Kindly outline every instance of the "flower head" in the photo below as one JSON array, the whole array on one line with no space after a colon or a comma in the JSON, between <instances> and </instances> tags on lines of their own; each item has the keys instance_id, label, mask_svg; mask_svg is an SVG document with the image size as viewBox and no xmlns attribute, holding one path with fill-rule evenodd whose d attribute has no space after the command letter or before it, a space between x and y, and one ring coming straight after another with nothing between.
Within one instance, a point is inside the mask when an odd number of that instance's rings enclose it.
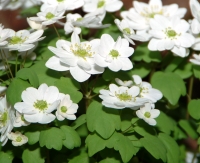
<instances>
[{"instance_id":1,"label":"flower head","mask_svg":"<svg viewBox=\"0 0 200 163\"><path fill-rule=\"evenodd\" d=\"M13 147L14 146L20 146L28 142L28 138L24 135L23 136L20 132L16 131L15 133L12 132L7 134L7 137L11 140L12 140Z\"/></svg>"}]
</instances>

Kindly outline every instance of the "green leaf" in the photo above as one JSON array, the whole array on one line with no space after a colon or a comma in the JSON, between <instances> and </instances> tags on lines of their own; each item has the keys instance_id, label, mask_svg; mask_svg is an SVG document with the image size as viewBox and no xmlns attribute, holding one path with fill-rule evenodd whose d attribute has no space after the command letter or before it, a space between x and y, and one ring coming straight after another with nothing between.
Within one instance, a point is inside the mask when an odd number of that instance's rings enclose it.
<instances>
[{"instance_id":1,"label":"green leaf","mask_svg":"<svg viewBox=\"0 0 200 163\"><path fill-rule=\"evenodd\" d=\"M172 61L170 61L170 62L167 67L166 66L165 72L172 72L185 60L183 58L179 57L174 57Z\"/></svg>"},{"instance_id":2,"label":"green leaf","mask_svg":"<svg viewBox=\"0 0 200 163\"><path fill-rule=\"evenodd\" d=\"M63 144L66 148L71 149L73 149L75 147L79 147L81 144L81 140L78 134L72 127L68 126L61 126L61 130L62 130L66 137L66 138L67 139L63 140Z\"/></svg>"},{"instance_id":3,"label":"green leaf","mask_svg":"<svg viewBox=\"0 0 200 163\"><path fill-rule=\"evenodd\" d=\"M199 120L200 120L200 99L196 100L191 100L188 105L188 109L189 113L194 119Z\"/></svg>"},{"instance_id":4,"label":"green leaf","mask_svg":"<svg viewBox=\"0 0 200 163\"><path fill-rule=\"evenodd\" d=\"M86 114L83 114L77 118L72 124L73 125L71 125L73 129L75 129L79 127L85 123L86 123Z\"/></svg>"},{"instance_id":5,"label":"green leaf","mask_svg":"<svg viewBox=\"0 0 200 163\"><path fill-rule=\"evenodd\" d=\"M149 50L147 44L148 43L144 43L142 44L141 44L136 48L134 53L132 57L132 60L136 61L140 61L142 60L148 63L153 62L161 62L162 59L161 56L160 52L156 51L153 51L155 52Z\"/></svg>"},{"instance_id":6,"label":"green leaf","mask_svg":"<svg viewBox=\"0 0 200 163\"><path fill-rule=\"evenodd\" d=\"M57 150L61 150L62 148L63 140L66 138L64 133L61 131L63 130L53 127L46 130L42 131L41 130L39 141L41 147L42 147L46 146L48 149L52 149L53 148Z\"/></svg>"},{"instance_id":7,"label":"green leaf","mask_svg":"<svg viewBox=\"0 0 200 163\"><path fill-rule=\"evenodd\" d=\"M102 76L105 81L109 81L113 80L113 82L115 78L119 78L120 75L120 79L123 80L129 80L131 76L129 75L128 74L126 70L126 72L122 71L114 72L108 69L106 69L103 74Z\"/></svg>"},{"instance_id":8,"label":"green leaf","mask_svg":"<svg viewBox=\"0 0 200 163\"><path fill-rule=\"evenodd\" d=\"M79 126L76 130L80 137L87 137L89 133L86 123L82 124L84 125Z\"/></svg>"},{"instance_id":9,"label":"green leaf","mask_svg":"<svg viewBox=\"0 0 200 163\"><path fill-rule=\"evenodd\" d=\"M194 76L199 79L200 79L200 66L198 65L192 65L193 69Z\"/></svg>"},{"instance_id":10,"label":"green leaf","mask_svg":"<svg viewBox=\"0 0 200 163\"><path fill-rule=\"evenodd\" d=\"M91 163L89 158L88 154L84 153L84 154L79 155L70 160L69 163Z\"/></svg>"},{"instance_id":11,"label":"green leaf","mask_svg":"<svg viewBox=\"0 0 200 163\"><path fill-rule=\"evenodd\" d=\"M164 96L172 105L176 105L177 104L179 99L181 95L186 95L186 89L184 81L176 74L169 72L163 73L165 72L156 72L152 77L151 82L152 86L157 89L161 91L162 92Z\"/></svg>"},{"instance_id":12,"label":"green leaf","mask_svg":"<svg viewBox=\"0 0 200 163\"><path fill-rule=\"evenodd\" d=\"M39 12L40 12L40 10L39 6L35 6L31 7L24 9L20 12L20 15L23 17L27 17L25 18L29 17L34 16Z\"/></svg>"},{"instance_id":13,"label":"green leaf","mask_svg":"<svg viewBox=\"0 0 200 163\"><path fill-rule=\"evenodd\" d=\"M79 88L80 90L80 84L76 81L74 79L61 77L61 78L54 83L55 86L58 87L59 91L62 93L69 94L72 101L76 103L77 103L81 100L83 96L81 92L78 91Z\"/></svg>"},{"instance_id":14,"label":"green leaf","mask_svg":"<svg viewBox=\"0 0 200 163\"><path fill-rule=\"evenodd\" d=\"M114 159L116 158L107 158L105 159L100 161L99 163L121 163L121 161L119 160Z\"/></svg>"},{"instance_id":15,"label":"green leaf","mask_svg":"<svg viewBox=\"0 0 200 163\"><path fill-rule=\"evenodd\" d=\"M86 114L88 130L92 132L95 130L96 130L96 132L100 134L103 138L107 139L114 133L115 129L119 130L120 128L120 118L118 110L106 108L101 106L103 105L98 102L94 101L89 105L89 106Z\"/></svg>"},{"instance_id":16,"label":"green leaf","mask_svg":"<svg viewBox=\"0 0 200 163\"><path fill-rule=\"evenodd\" d=\"M29 68L25 68L21 69L17 72L16 77L20 78L24 80L29 80L31 85L36 88L39 86L39 81L37 75L34 71Z\"/></svg>"},{"instance_id":17,"label":"green leaf","mask_svg":"<svg viewBox=\"0 0 200 163\"><path fill-rule=\"evenodd\" d=\"M198 138L198 135L196 131L188 120L181 120L180 119L179 124L181 127L191 138L196 139Z\"/></svg>"},{"instance_id":18,"label":"green leaf","mask_svg":"<svg viewBox=\"0 0 200 163\"><path fill-rule=\"evenodd\" d=\"M124 131L129 128L132 124L131 125L131 120L133 117L133 111L130 109L123 109L125 110L121 110L121 131Z\"/></svg>"},{"instance_id":19,"label":"green leaf","mask_svg":"<svg viewBox=\"0 0 200 163\"><path fill-rule=\"evenodd\" d=\"M94 93L100 93L98 92L102 89L105 89L109 84L109 82L105 81L102 77L98 77L98 79L94 78L96 79L92 80L92 82L90 84L91 89L93 87L94 87L93 90Z\"/></svg>"},{"instance_id":20,"label":"green leaf","mask_svg":"<svg viewBox=\"0 0 200 163\"><path fill-rule=\"evenodd\" d=\"M181 77L182 79L186 79L190 77L190 75L191 77L193 73L192 72L192 64L188 62L187 64L187 62L183 62L174 72L175 73Z\"/></svg>"},{"instance_id":21,"label":"green leaf","mask_svg":"<svg viewBox=\"0 0 200 163\"><path fill-rule=\"evenodd\" d=\"M133 128L135 132L142 136L149 135L150 134L154 134L154 132L153 128L148 125L147 123L142 120L141 119L136 122L138 123L135 123L136 120L138 120L134 118L132 121L133 121L135 126L134 128Z\"/></svg>"},{"instance_id":22,"label":"green leaf","mask_svg":"<svg viewBox=\"0 0 200 163\"><path fill-rule=\"evenodd\" d=\"M173 138L166 134L162 133L161 132L158 136L158 137L164 144L167 150L167 163L177 163L179 162L180 152L179 147L175 140Z\"/></svg>"},{"instance_id":23,"label":"green leaf","mask_svg":"<svg viewBox=\"0 0 200 163\"><path fill-rule=\"evenodd\" d=\"M156 118L157 123L156 127L157 126L159 130L169 135L170 135L171 131L173 131L175 126L175 123L173 119L172 119L164 113L165 112L160 111L160 115Z\"/></svg>"},{"instance_id":24,"label":"green leaf","mask_svg":"<svg viewBox=\"0 0 200 163\"><path fill-rule=\"evenodd\" d=\"M14 79L13 79L6 92L6 96L9 103L13 105L17 102L19 102L23 99L21 99L21 95L24 90L27 90L25 89L32 86L26 81L16 78Z\"/></svg>"},{"instance_id":25,"label":"green leaf","mask_svg":"<svg viewBox=\"0 0 200 163\"><path fill-rule=\"evenodd\" d=\"M166 153L167 151L162 141L156 137L148 134L146 135L145 136L145 137L140 139L140 141L144 147L154 158L163 160L163 162L166 162Z\"/></svg>"},{"instance_id":26,"label":"green leaf","mask_svg":"<svg viewBox=\"0 0 200 163\"><path fill-rule=\"evenodd\" d=\"M0 153L0 163L12 163L13 157L13 156L7 153L4 153L2 150Z\"/></svg>"},{"instance_id":27,"label":"green leaf","mask_svg":"<svg viewBox=\"0 0 200 163\"><path fill-rule=\"evenodd\" d=\"M46 83L48 85L54 85L54 82L59 79L61 79L59 78L63 75L60 72L49 69L45 66L46 61L44 60L40 60L42 61L39 61L30 68L35 72L37 72L37 74L39 81L39 85L44 84L42 83Z\"/></svg>"},{"instance_id":28,"label":"green leaf","mask_svg":"<svg viewBox=\"0 0 200 163\"><path fill-rule=\"evenodd\" d=\"M40 148L37 148L33 150L29 149L25 149L23 152L22 157L23 163L44 163L45 161L42 155L41 150Z\"/></svg>"},{"instance_id":29,"label":"green leaf","mask_svg":"<svg viewBox=\"0 0 200 163\"><path fill-rule=\"evenodd\" d=\"M146 77L150 72L152 68L152 65L151 64L143 63L137 63L139 64L135 64L132 70L126 72L128 73L128 74L131 78L132 80L132 75L138 75L142 78Z\"/></svg>"}]
</instances>

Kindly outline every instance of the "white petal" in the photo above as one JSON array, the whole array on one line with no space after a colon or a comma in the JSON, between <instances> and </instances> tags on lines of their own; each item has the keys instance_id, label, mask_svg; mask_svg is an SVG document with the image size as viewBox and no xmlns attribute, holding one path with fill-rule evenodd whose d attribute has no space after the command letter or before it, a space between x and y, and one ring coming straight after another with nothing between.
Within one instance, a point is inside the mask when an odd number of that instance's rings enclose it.
<instances>
[{"instance_id":1,"label":"white petal","mask_svg":"<svg viewBox=\"0 0 200 163\"><path fill-rule=\"evenodd\" d=\"M43 114L41 118L38 122L38 123L45 124L52 122L56 117L54 116L56 115L50 114Z\"/></svg>"},{"instance_id":2,"label":"white petal","mask_svg":"<svg viewBox=\"0 0 200 163\"><path fill-rule=\"evenodd\" d=\"M138 85L142 83L142 81L141 77L137 75L133 75L132 77L136 85Z\"/></svg>"},{"instance_id":3,"label":"white petal","mask_svg":"<svg viewBox=\"0 0 200 163\"><path fill-rule=\"evenodd\" d=\"M91 75L86 72L78 67L78 66L74 67L70 67L70 72L74 79L78 81L79 82L83 82L87 80Z\"/></svg>"}]
</instances>

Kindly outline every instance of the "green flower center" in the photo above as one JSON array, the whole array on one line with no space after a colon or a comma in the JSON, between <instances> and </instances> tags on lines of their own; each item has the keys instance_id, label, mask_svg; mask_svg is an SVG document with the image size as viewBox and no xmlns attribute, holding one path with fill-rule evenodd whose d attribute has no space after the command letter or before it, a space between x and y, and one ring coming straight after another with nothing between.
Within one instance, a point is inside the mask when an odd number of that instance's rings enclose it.
<instances>
[{"instance_id":1,"label":"green flower center","mask_svg":"<svg viewBox=\"0 0 200 163\"><path fill-rule=\"evenodd\" d=\"M63 2L65 0L56 0L59 2Z\"/></svg>"},{"instance_id":2,"label":"green flower center","mask_svg":"<svg viewBox=\"0 0 200 163\"><path fill-rule=\"evenodd\" d=\"M131 101L132 100L132 96L127 93L129 92L125 92L121 94L116 94L116 96L119 100L120 98L120 101Z\"/></svg>"},{"instance_id":3,"label":"green flower center","mask_svg":"<svg viewBox=\"0 0 200 163\"><path fill-rule=\"evenodd\" d=\"M123 29L123 31L124 32L130 35L131 33L131 32L130 28L127 28Z\"/></svg>"},{"instance_id":4,"label":"green flower center","mask_svg":"<svg viewBox=\"0 0 200 163\"><path fill-rule=\"evenodd\" d=\"M24 115L22 115L21 118L22 121L25 121Z\"/></svg>"},{"instance_id":5,"label":"green flower center","mask_svg":"<svg viewBox=\"0 0 200 163\"><path fill-rule=\"evenodd\" d=\"M77 21L80 21L84 19L82 18L77 18L76 22Z\"/></svg>"},{"instance_id":6,"label":"green flower center","mask_svg":"<svg viewBox=\"0 0 200 163\"><path fill-rule=\"evenodd\" d=\"M167 36L170 37L174 37L178 34L173 30L168 30L167 32Z\"/></svg>"},{"instance_id":7,"label":"green flower center","mask_svg":"<svg viewBox=\"0 0 200 163\"><path fill-rule=\"evenodd\" d=\"M100 0L97 5L97 8L100 8L104 6L105 5L105 1L104 0Z\"/></svg>"},{"instance_id":8,"label":"green flower center","mask_svg":"<svg viewBox=\"0 0 200 163\"><path fill-rule=\"evenodd\" d=\"M82 58L86 59L86 57L90 57L93 56L94 52L91 52L91 46L89 45L84 44L84 45L79 44L75 44L74 46L71 45L70 49L73 53L75 55Z\"/></svg>"},{"instance_id":9,"label":"green flower center","mask_svg":"<svg viewBox=\"0 0 200 163\"><path fill-rule=\"evenodd\" d=\"M4 127L5 126L8 119L8 114L9 113L5 112L0 116L0 125L1 123Z\"/></svg>"},{"instance_id":10,"label":"green flower center","mask_svg":"<svg viewBox=\"0 0 200 163\"><path fill-rule=\"evenodd\" d=\"M10 44L20 44L26 41L24 40L26 39L21 39L23 38L16 36L15 36L11 37L11 39L9 41Z\"/></svg>"},{"instance_id":11,"label":"green flower center","mask_svg":"<svg viewBox=\"0 0 200 163\"><path fill-rule=\"evenodd\" d=\"M22 140L23 139L19 136L16 138L16 142L21 142Z\"/></svg>"},{"instance_id":12,"label":"green flower center","mask_svg":"<svg viewBox=\"0 0 200 163\"><path fill-rule=\"evenodd\" d=\"M40 110L41 111L43 111L47 109L48 107L48 105L46 101L42 100L36 100L38 101L34 103L34 107Z\"/></svg>"},{"instance_id":13,"label":"green flower center","mask_svg":"<svg viewBox=\"0 0 200 163\"><path fill-rule=\"evenodd\" d=\"M117 58L119 56L119 52L116 50L111 50L109 54L114 58Z\"/></svg>"},{"instance_id":14,"label":"green flower center","mask_svg":"<svg viewBox=\"0 0 200 163\"><path fill-rule=\"evenodd\" d=\"M61 112L66 113L67 111L67 107L63 106L61 108Z\"/></svg>"},{"instance_id":15,"label":"green flower center","mask_svg":"<svg viewBox=\"0 0 200 163\"><path fill-rule=\"evenodd\" d=\"M46 15L46 19L50 20L51 19L55 17L55 15L50 12L49 11Z\"/></svg>"},{"instance_id":16,"label":"green flower center","mask_svg":"<svg viewBox=\"0 0 200 163\"><path fill-rule=\"evenodd\" d=\"M144 116L147 118L150 118L151 117L151 113L149 112L145 112Z\"/></svg>"}]
</instances>

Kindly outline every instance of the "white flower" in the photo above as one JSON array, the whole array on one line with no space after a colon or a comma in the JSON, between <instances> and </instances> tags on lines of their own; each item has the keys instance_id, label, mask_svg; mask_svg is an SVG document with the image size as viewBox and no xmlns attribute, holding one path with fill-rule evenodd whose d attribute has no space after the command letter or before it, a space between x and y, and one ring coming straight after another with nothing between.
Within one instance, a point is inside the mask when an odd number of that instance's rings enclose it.
<instances>
[{"instance_id":1,"label":"white flower","mask_svg":"<svg viewBox=\"0 0 200 163\"><path fill-rule=\"evenodd\" d=\"M60 121L64 120L65 118L71 120L75 120L76 118L76 116L74 115L77 111L78 107L79 106L71 101L73 100L70 100L70 96L68 95L61 94L61 101L59 107L57 108L56 115L57 119Z\"/></svg>"},{"instance_id":2,"label":"white flower","mask_svg":"<svg viewBox=\"0 0 200 163\"><path fill-rule=\"evenodd\" d=\"M125 70L129 70L133 68L133 64L132 63L128 57L129 57L133 54L134 50L132 47L129 47L129 42L125 39L121 39L121 37L118 37L117 41L115 42L111 36L107 34L103 34L101 37L98 56L97 54L95 57L95 63L98 65L103 67L107 67L111 70L116 72L120 70L127 71Z\"/></svg>"},{"instance_id":3,"label":"white flower","mask_svg":"<svg viewBox=\"0 0 200 163\"><path fill-rule=\"evenodd\" d=\"M118 78L115 78L116 83L121 86L130 87L134 84L133 83L131 80L127 81L123 81Z\"/></svg>"},{"instance_id":4,"label":"white flower","mask_svg":"<svg viewBox=\"0 0 200 163\"><path fill-rule=\"evenodd\" d=\"M29 19L33 21L35 21L39 23L41 22L41 24L45 26L53 24L59 20L60 19L64 18L63 13L64 15L65 10L63 10L63 6L59 6L61 7L49 7L45 9L45 10L38 13L37 14L38 17L30 17Z\"/></svg>"},{"instance_id":5,"label":"white flower","mask_svg":"<svg viewBox=\"0 0 200 163\"><path fill-rule=\"evenodd\" d=\"M37 42L33 44L35 45L33 49L32 47L32 49L25 52L21 52L17 55L21 56L22 59L26 59L35 60L36 58L36 53L33 51L37 48L38 44Z\"/></svg>"},{"instance_id":6,"label":"white flower","mask_svg":"<svg viewBox=\"0 0 200 163\"><path fill-rule=\"evenodd\" d=\"M159 15L156 15L153 20L152 18L150 21L150 25L152 29L148 32L153 36L148 45L148 48L153 51L157 51L171 50L174 54L182 57L186 57L189 53L189 52L188 48L192 46L194 44L195 40L195 38L190 34L186 32L188 31L190 26L189 25L186 21L177 17L174 17L170 19L167 18Z\"/></svg>"},{"instance_id":7,"label":"white flower","mask_svg":"<svg viewBox=\"0 0 200 163\"><path fill-rule=\"evenodd\" d=\"M122 1L118 0L85 0L84 7L83 5L83 10L86 12L93 12L97 10L104 10L108 12L114 12L119 10L123 5Z\"/></svg>"},{"instance_id":8,"label":"white flower","mask_svg":"<svg viewBox=\"0 0 200 163\"><path fill-rule=\"evenodd\" d=\"M38 89L36 89L32 87L27 88L26 90L22 92L21 99L22 97L23 102L19 102L14 105L14 108L24 116L24 118L27 122L36 123L46 124L52 122L55 118L55 114L54 116L51 112L55 110L59 104L60 103L59 96L59 92L57 88L58 87L52 86L49 87L45 84L41 84Z\"/></svg>"},{"instance_id":9,"label":"white flower","mask_svg":"<svg viewBox=\"0 0 200 163\"><path fill-rule=\"evenodd\" d=\"M9 29L2 29L4 28L2 24L0 24L0 47L3 46L4 46L8 43L6 39L9 37L10 37L11 30Z\"/></svg>"},{"instance_id":10,"label":"white flower","mask_svg":"<svg viewBox=\"0 0 200 163\"><path fill-rule=\"evenodd\" d=\"M135 42L134 44L133 40L142 41L146 41L148 40L144 37L140 35L135 34L135 32L130 26L128 23L128 21L124 19L121 21L117 19L115 19L115 22L119 29L123 34L124 38L126 38L131 44L135 45Z\"/></svg>"},{"instance_id":11,"label":"white flower","mask_svg":"<svg viewBox=\"0 0 200 163\"><path fill-rule=\"evenodd\" d=\"M147 103L139 108L141 109L136 111L136 115L141 119L142 119L147 123L150 125L155 126L156 124L155 118L157 118L159 116L160 112L158 109L151 109L151 104L149 103Z\"/></svg>"},{"instance_id":12,"label":"white flower","mask_svg":"<svg viewBox=\"0 0 200 163\"><path fill-rule=\"evenodd\" d=\"M16 116L13 126L15 127L28 126L30 123L25 120L23 114L22 114L17 111L16 112Z\"/></svg>"},{"instance_id":13,"label":"white flower","mask_svg":"<svg viewBox=\"0 0 200 163\"><path fill-rule=\"evenodd\" d=\"M140 91L139 95L141 98L145 98L151 100L149 101L154 103L161 99L163 95L162 94L159 90L152 88L151 84L147 82L143 82L140 76L136 75L134 75L132 76L135 83L140 89Z\"/></svg>"},{"instance_id":14,"label":"white flower","mask_svg":"<svg viewBox=\"0 0 200 163\"><path fill-rule=\"evenodd\" d=\"M200 6L199 2L196 0L190 0L190 6L191 12L194 18L191 23L191 27L192 33L197 34L199 34L200 32L200 13L199 15Z\"/></svg>"},{"instance_id":15,"label":"white flower","mask_svg":"<svg viewBox=\"0 0 200 163\"><path fill-rule=\"evenodd\" d=\"M14 119L15 119L14 115L14 111L10 104L8 104L6 100L6 96L2 98L0 98L0 132L1 136L0 137L0 141L2 142L2 146L4 146L6 143L8 139L7 137L7 133L11 132L11 131L13 128Z\"/></svg>"},{"instance_id":16,"label":"white flower","mask_svg":"<svg viewBox=\"0 0 200 163\"><path fill-rule=\"evenodd\" d=\"M104 70L105 69L99 66L94 63L94 56L96 55L98 46L99 46L99 39L95 39L91 41L80 42L80 40L79 36L75 33L73 33L71 38L71 42L63 40L59 40L56 44L57 48L52 47L48 47L56 56L51 57L46 63L46 67L47 67L54 70L61 71L65 71L69 70L74 79L80 82L86 81L91 75L92 74L99 74L103 72Z\"/></svg>"},{"instance_id":17,"label":"white flower","mask_svg":"<svg viewBox=\"0 0 200 163\"><path fill-rule=\"evenodd\" d=\"M57 7L64 6L62 7L66 10L72 10L82 7L84 3L84 0L40 0L44 3L41 7L41 11L44 11L46 8L51 7L55 7L59 6Z\"/></svg>"},{"instance_id":18,"label":"white flower","mask_svg":"<svg viewBox=\"0 0 200 163\"><path fill-rule=\"evenodd\" d=\"M14 132L16 133L10 132L12 133L7 134L7 137L11 140L12 140L13 147L14 146L20 146L28 142L28 138L24 135L23 135L18 131Z\"/></svg>"},{"instance_id":19,"label":"white flower","mask_svg":"<svg viewBox=\"0 0 200 163\"><path fill-rule=\"evenodd\" d=\"M153 18L154 18L155 15L162 15L165 17L172 17L176 16L180 18L182 18L185 14L187 10L185 8L181 8L179 9L177 4L172 4L167 6L163 6L161 0L150 0L148 4L142 2L134 1L133 0L133 4L134 8L132 8L128 11L125 11L121 13L121 15L123 18L128 20L133 29L138 30L147 30L150 28L149 24L149 20Z\"/></svg>"},{"instance_id":20,"label":"white flower","mask_svg":"<svg viewBox=\"0 0 200 163\"><path fill-rule=\"evenodd\" d=\"M194 157L194 155L194 153L187 151L186 154L185 163L198 163L198 158L199 154L198 153L196 157ZM194 158L194 160L192 159Z\"/></svg>"},{"instance_id":21,"label":"white flower","mask_svg":"<svg viewBox=\"0 0 200 163\"><path fill-rule=\"evenodd\" d=\"M29 25L31 28L36 30L45 29L46 27L44 24L43 26L41 21L34 21L29 18L27 18L27 21Z\"/></svg>"},{"instance_id":22,"label":"white flower","mask_svg":"<svg viewBox=\"0 0 200 163\"><path fill-rule=\"evenodd\" d=\"M17 32L16 32L13 30L11 30L10 38L8 39L8 43L6 47L7 48L11 51L14 50L18 50L20 52L27 51L35 47L35 43L45 38L43 37L41 37L44 31L43 30L39 30L32 33L31 33L27 30L21 30Z\"/></svg>"},{"instance_id":23,"label":"white flower","mask_svg":"<svg viewBox=\"0 0 200 163\"><path fill-rule=\"evenodd\" d=\"M194 64L196 65L200 65L200 53L199 55L195 54L193 54L194 59L190 59L189 61Z\"/></svg>"},{"instance_id":24,"label":"white flower","mask_svg":"<svg viewBox=\"0 0 200 163\"><path fill-rule=\"evenodd\" d=\"M139 87L135 86L133 86L130 88L122 86L118 87L118 86L114 84L110 84L109 87L110 90L100 90L100 94L99 97L103 100L101 104L107 107L118 109L128 108L135 109L139 106L143 105L147 100L143 98L144 99L137 97L140 91Z\"/></svg>"}]
</instances>

